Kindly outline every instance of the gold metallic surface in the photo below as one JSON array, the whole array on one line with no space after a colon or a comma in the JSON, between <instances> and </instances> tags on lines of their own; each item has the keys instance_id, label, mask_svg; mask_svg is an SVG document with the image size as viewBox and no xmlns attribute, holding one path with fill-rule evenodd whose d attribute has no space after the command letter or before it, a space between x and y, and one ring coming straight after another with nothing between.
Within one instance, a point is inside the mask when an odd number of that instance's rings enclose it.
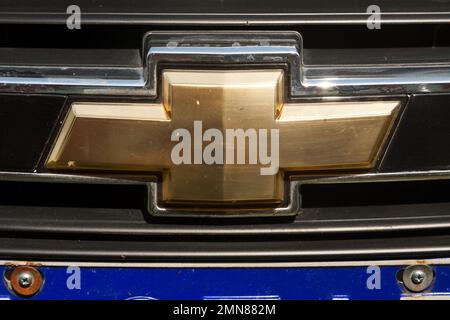
<instances>
[{"instance_id":1,"label":"gold metallic surface","mask_svg":"<svg viewBox=\"0 0 450 320\"><path fill-rule=\"evenodd\" d=\"M78 102L73 103L46 164L47 168L54 170L102 170L139 175L143 173L162 172L163 200L167 202L233 202L246 201L281 202L284 194L283 174L287 171L295 171L343 168L347 169L372 167L378 153L386 138L399 106L399 101L324 102L284 103L284 72L280 70L211 71L203 70L164 70L161 103L147 104L94 103ZM261 164L173 164L170 151L179 142L171 141L171 134L176 129L185 128L194 136L194 121L202 121L203 134L209 128L219 129L225 134L226 129L279 129L280 172L275 175L260 175ZM245 155L249 159L248 144ZM202 142L204 147L210 142Z\"/></svg>"}]
</instances>

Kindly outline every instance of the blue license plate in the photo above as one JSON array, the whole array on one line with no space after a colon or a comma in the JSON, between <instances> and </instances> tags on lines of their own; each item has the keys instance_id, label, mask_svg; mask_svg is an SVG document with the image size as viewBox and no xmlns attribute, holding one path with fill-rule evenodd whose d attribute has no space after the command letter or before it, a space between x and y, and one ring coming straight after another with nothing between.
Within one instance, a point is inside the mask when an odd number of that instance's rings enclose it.
<instances>
[{"instance_id":1,"label":"blue license plate","mask_svg":"<svg viewBox=\"0 0 450 320\"><path fill-rule=\"evenodd\" d=\"M264 265L253 267L242 265L219 266L215 265L207 266L159 265L103 265L97 264L65 265L61 263L34 264L44 278L43 286L38 293L27 299L162 299L189 300L240 299L265 299L269 300L292 299L385 299L445 297L450 293L450 264L435 263L442 260L426 262L434 269L434 279L430 288L421 293L409 293L399 280L399 273L409 262L371 264L366 265L356 264L334 264L326 265L298 264ZM0 299L23 299L14 293L5 279L0 286ZM4 263L0 268L4 278L15 267Z\"/></svg>"}]
</instances>

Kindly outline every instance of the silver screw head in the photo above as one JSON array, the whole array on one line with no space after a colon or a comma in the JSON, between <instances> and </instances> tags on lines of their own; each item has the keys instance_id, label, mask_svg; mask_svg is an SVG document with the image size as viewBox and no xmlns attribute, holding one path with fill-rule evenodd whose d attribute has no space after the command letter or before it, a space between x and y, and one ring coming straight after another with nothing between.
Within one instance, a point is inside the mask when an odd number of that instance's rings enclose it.
<instances>
[{"instance_id":1,"label":"silver screw head","mask_svg":"<svg viewBox=\"0 0 450 320\"><path fill-rule=\"evenodd\" d=\"M414 270L411 275L411 280L414 284L418 285L422 283L425 279L426 275L422 270Z\"/></svg>"},{"instance_id":2,"label":"silver screw head","mask_svg":"<svg viewBox=\"0 0 450 320\"><path fill-rule=\"evenodd\" d=\"M26 271L19 274L18 278L18 282L19 284L22 288L26 288L30 287L33 282L34 279L32 274L29 272Z\"/></svg>"},{"instance_id":3,"label":"silver screw head","mask_svg":"<svg viewBox=\"0 0 450 320\"><path fill-rule=\"evenodd\" d=\"M429 266L425 265L413 265L407 267L403 272L402 281L406 289L412 292L421 292L429 288L432 282L433 282L434 274L433 270Z\"/></svg>"}]
</instances>

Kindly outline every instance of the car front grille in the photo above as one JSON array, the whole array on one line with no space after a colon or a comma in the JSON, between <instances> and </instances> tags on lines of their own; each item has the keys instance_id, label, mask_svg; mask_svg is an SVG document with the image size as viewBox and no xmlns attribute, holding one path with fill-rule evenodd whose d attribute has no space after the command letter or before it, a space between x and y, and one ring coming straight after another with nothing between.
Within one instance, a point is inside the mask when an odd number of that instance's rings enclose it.
<instances>
[{"instance_id":1,"label":"car front grille","mask_svg":"<svg viewBox=\"0 0 450 320\"><path fill-rule=\"evenodd\" d=\"M257 23L244 26L232 23L210 25L190 23L175 27L163 24L128 23L125 19L118 24L85 25L80 31L69 31L62 25L39 23L17 25L10 21L0 26L0 105L0 260L43 260L153 262L284 262L442 257L450 252L450 131L448 102L450 98L450 27L441 20L388 23L380 30L368 31L362 22L349 24L315 21L311 23ZM154 202L148 184L158 185L160 177L156 176L151 182L105 173L88 175L58 174L45 169L44 164L71 101L82 98L97 101L152 101L143 42L146 32L182 30L190 37L194 31L207 32L218 29L225 33L244 29L257 35L265 30L296 31L302 35L301 87L292 98L297 100L395 98L401 100L405 105L386 146L373 169L335 172L314 172L298 175L300 207L297 217L232 218L175 218L153 217L148 213L149 203ZM332 82L329 87L323 86L326 81Z\"/></svg>"}]
</instances>

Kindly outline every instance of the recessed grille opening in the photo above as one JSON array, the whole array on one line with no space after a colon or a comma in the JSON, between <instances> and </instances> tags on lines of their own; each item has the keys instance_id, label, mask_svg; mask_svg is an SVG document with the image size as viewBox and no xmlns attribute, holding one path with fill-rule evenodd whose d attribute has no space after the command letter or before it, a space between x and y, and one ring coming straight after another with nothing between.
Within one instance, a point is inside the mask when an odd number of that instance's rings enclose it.
<instances>
[{"instance_id":1,"label":"recessed grille opening","mask_svg":"<svg viewBox=\"0 0 450 320\"><path fill-rule=\"evenodd\" d=\"M51 183L33 182L8 182L2 181L0 184L0 206L22 206L45 207L64 207L87 208L109 208L132 209L140 209L144 208L146 199L146 190L145 186L135 185L116 185L94 184Z\"/></svg>"},{"instance_id":2,"label":"recessed grille opening","mask_svg":"<svg viewBox=\"0 0 450 320\"><path fill-rule=\"evenodd\" d=\"M86 49L141 49L143 36L147 31L181 30L187 34L193 30L254 30L257 37L257 30L282 30L299 31L303 36L305 49L316 49L333 48L337 49L354 48L381 48L450 46L450 24L414 24L384 25L378 30L369 30L365 24L357 25L320 25L274 26L232 26L228 27L210 26L190 26L176 27L172 26L118 25L85 25L79 30L70 30L64 25L26 25L5 24L0 26L0 47L21 48L63 48Z\"/></svg>"},{"instance_id":3,"label":"recessed grille opening","mask_svg":"<svg viewBox=\"0 0 450 320\"><path fill-rule=\"evenodd\" d=\"M409 25L382 25L381 29L370 30L365 25L351 26L346 25L340 26L310 26L298 29L303 34L304 48L309 49L325 49L380 48L396 48L419 47L441 47L450 46L450 25L420 25L413 24Z\"/></svg>"},{"instance_id":4,"label":"recessed grille opening","mask_svg":"<svg viewBox=\"0 0 450 320\"><path fill-rule=\"evenodd\" d=\"M125 27L91 26L84 26L79 30L70 30L64 25L0 25L0 47L21 48L65 48L88 49L134 49L141 48L142 44L143 30L136 28Z\"/></svg>"},{"instance_id":5,"label":"recessed grille opening","mask_svg":"<svg viewBox=\"0 0 450 320\"><path fill-rule=\"evenodd\" d=\"M304 185L301 188L302 202L302 208L341 207L370 206L413 204L450 203L450 180L434 180L432 181L408 181L365 183L347 183L325 184L316 184Z\"/></svg>"}]
</instances>

